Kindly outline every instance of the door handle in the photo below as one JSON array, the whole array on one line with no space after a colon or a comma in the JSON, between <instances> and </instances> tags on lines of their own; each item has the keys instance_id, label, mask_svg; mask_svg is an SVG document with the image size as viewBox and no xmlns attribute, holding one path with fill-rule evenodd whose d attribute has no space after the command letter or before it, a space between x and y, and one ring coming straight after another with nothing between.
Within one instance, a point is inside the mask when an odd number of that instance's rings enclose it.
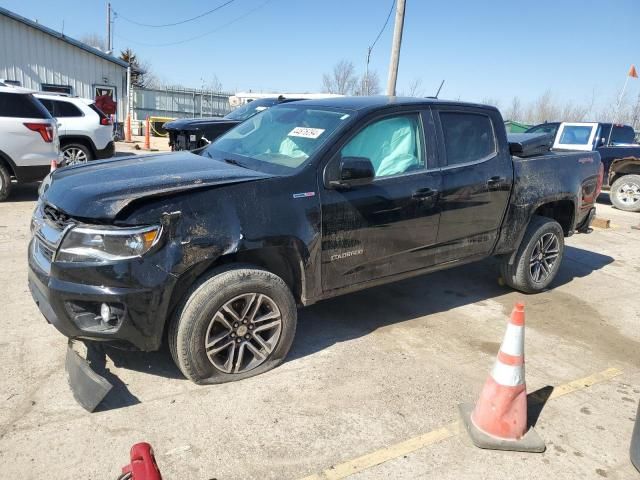
<instances>
[{"instance_id":1,"label":"door handle","mask_svg":"<svg viewBox=\"0 0 640 480\"><path fill-rule=\"evenodd\" d=\"M505 182L505 177L494 176L490 178L489 178L486 183L488 188L491 190L491 189L495 189Z\"/></svg>"},{"instance_id":2,"label":"door handle","mask_svg":"<svg viewBox=\"0 0 640 480\"><path fill-rule=\"evenodd\" d=\"M437 192L439 191L428 188L423 188L425 189L420 189L416 191L412 194L412 198L415 199L421 200L426 199L433 197L439 193Z\"/></svg>"}]
</instances>

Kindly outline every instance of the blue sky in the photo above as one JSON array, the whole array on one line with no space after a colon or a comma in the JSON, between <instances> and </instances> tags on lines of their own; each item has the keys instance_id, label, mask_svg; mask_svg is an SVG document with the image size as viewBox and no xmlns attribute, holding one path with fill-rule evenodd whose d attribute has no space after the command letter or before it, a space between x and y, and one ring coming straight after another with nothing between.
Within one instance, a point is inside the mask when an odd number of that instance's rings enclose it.
<instances>
[{"instance_id":1,"label":"blue sky","mask_svg":"<svg viewBox=\"0 0 640 480\"><path fill-rule=\"evenodd\" d=\"M549 88L559 100L589 103L594 91L599 103L611 100L623 83L630 64L640 65L640 43L637 31L640 12L640 0L445 0L407 0L407 11L397 90L406 90L413 79L420 79L424 95L434 94L441 80L446 80L441 97L477 101L493 97L506 105L514 95L530 102ZM193 22L166 28L147 28L134 25L120 18L115 21L115 49L130 47L165 81L198 88L216 75L227 90L282 91L320 91L322 75L341 59L352 60L359 72L363 72L367 49L383 24L391 4L390 0L269 0L236 0L219 11ZM69 0L0 0L0 5L55 29L74 37L92 33L105 34L105 2L96 0L75 1ZM144 23L170 23L193 17L226 1L164 0L112 0L113 9L124 17ZM394 17L373 51L370 68L379 73L383 87L386 81ZM170 46L149 46L184 40L216 30L196 40ZM640 90L640 79L629 84L629 94L635 96ZM224 25L246 14L243 18L230 25Z\"/></svg>"}]
</instances>

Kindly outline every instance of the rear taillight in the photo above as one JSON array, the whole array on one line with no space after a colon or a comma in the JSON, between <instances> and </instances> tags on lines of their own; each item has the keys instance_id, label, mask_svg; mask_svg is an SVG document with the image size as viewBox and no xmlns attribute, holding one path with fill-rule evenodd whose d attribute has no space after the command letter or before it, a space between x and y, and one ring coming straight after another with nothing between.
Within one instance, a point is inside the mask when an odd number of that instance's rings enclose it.
<instances>
[{"instance_id":1,"label":"rear taillight","mask_svg":"<svg viewBox=\"0 0 640 480\"><path fill-rule=\"evenodd\" d=\"M598 181L597 181L595 197L597 198L601 192L603 184L604 176L604 167L602 162L600 162L599 172L598 177Z\"/></svg>"},{"instance_id":2,"label":"rear taillight","mask_svg":"<svg viewBox=\"0 0 640 480\"><path fill-rule=\"evenodd\" d=\"M113 124L109 118L101 118L100 120L100 124L106 126Z\"/></svg>"},{"instance_id":3,"label":"rear taillight","mask_svg":"<svg viewBox=\"0 0 640 480\"><path fill-rule=\"evenodd\" d=\"M53 126L47 123L28 122L23 124L30 130L38 132L41 136L44 141L48 143L52 142L54 137L54 133Z\"/></svg>"}]
</instances>

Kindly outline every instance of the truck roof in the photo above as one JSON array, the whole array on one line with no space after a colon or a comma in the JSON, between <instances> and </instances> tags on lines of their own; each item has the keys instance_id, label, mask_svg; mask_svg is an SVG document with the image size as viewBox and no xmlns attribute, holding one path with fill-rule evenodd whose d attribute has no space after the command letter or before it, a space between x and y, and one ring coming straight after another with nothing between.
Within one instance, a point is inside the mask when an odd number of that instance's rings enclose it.
<instances>
[{"instance_id":1,"label":"truck roof","mask_svg":"<svg viewBox=\"0 0 640 480\"><path fill-rule=\"evenodd\" d=\"M359 111L380 108L389 106L418 105L450 105L474 107L479 107L498 111L495 107L486 105L456 101L435 99L435 98L398 97L397 96L355 96L305 100L296 103L308 105L338 108Z\"/></svg>"}]
</instances>

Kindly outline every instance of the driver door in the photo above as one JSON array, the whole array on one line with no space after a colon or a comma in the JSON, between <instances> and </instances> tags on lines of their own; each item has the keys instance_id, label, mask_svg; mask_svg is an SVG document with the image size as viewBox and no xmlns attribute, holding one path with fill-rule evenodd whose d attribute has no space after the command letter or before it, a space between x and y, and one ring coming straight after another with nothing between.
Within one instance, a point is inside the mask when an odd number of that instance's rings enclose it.
<instances>
[{"instance_id":1,"label":"driver door","mask_svg":"<svg viewBox=\"0 0 640 480\"><path fill-rule=\"evenodd\" d=\"M439 194L441 187L441 176L435 165L435 145L431 111L420 112L413 111L390 114L369 120L349 138L327 166L324 181L327 186L327 177L338 175L342 157L359 157L371 160L375 176L369 184L348 188L321 188L322 222L322 285L325 292L331 290L387 276L425 267L435 263L434 253L440 215Z\"/></svg>"}]
</instances>

